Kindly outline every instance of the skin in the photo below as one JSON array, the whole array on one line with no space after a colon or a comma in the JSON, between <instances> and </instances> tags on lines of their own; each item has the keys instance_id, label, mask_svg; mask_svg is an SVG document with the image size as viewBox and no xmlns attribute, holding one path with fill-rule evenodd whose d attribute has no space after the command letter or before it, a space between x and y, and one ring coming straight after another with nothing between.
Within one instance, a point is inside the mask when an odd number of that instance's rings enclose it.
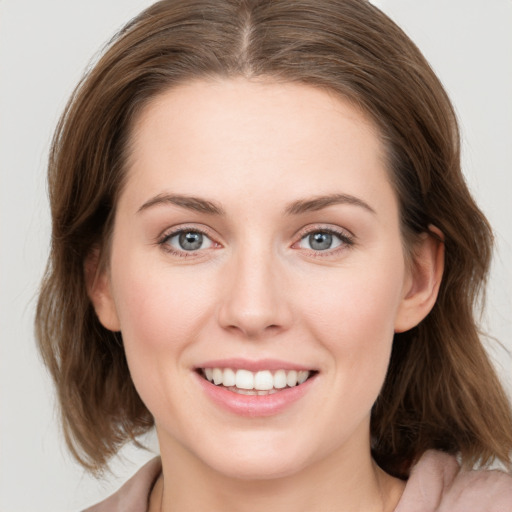
<instances>
[{"instance_id":1,"label":"skin","mask_svg":"<svg viewBox=\"0 0 512 512\"><path fill-rule=\"evenodd\" d=\"M385 379L394 333L412 328L426 316L434 304L442 272L442 246L428 235L419 239L412 264L405 256L400 231L398 203L385 164L385 151L373 122L346 101L310 86L240 79L192 82L168 91L151 101L134 124L126 184L118 203L108 268L90 285L90 295L103 326L122 333L131 374L139 394L155 418L163 465L163 477L154 488L151 504L154 510L308 510L393 511L404 484L381 471L370 457L369 414ZM204 361L233 357L281 359L319 371L307 394L280 413L266 418L243 418L218 407L203 393L193 370ZM159 200L164 194L176 194L208 200L224 210L222 216ZM291 203L336 194L358 199L301 212L288 212ZM198 251L184 251L170 235L180 229L203 231L208 236ZM314 250L308 235L334 230L332 249Z\"/></svg>"}]
</instances>

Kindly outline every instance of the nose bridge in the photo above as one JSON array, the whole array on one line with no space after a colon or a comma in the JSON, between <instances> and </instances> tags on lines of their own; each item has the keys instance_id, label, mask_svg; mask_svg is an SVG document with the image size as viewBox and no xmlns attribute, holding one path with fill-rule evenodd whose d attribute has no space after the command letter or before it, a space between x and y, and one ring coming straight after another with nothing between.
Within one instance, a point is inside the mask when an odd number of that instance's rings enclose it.
<instances>
[{"instance_id":1,"label":"nose bridge","mask_svg":"<svg viewBox=\"0 0 512 512\"><path fill-rule=\"evenodd\" d=\"M279 270L278 257L268 243L252 243L234 252L226 272L226 278L224 282L222 301L219 312L219 321L223 327L243 333L247 337L253 338L261 336L271 331L275 332L286 327L290 320L288 305L285 298L284 277Z\"/></svg>"}]
</instances>

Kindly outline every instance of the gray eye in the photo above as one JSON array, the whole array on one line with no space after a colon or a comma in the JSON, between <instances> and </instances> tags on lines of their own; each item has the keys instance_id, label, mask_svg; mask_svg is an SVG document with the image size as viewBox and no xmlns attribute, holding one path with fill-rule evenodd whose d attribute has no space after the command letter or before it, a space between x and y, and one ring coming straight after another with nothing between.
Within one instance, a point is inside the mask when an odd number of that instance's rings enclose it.
<instances>
[{"instance_id":1,"label":"gray eye","mask_svg":"<svg viewBox=\"0 0 512 512\"><path fill-rule=\"evenodd\" d=\"M188 252L197 251L210 248L213 246L212 240L206 235L199 231L187 230L179 231L169 237L164 241L175 250L179 252Z\"/></svg>"},{"instance_id":2,"label":"gray eye","mask_svg":"<svg viewBox=\"0 0 512 512\"><path fill-rule=\"evenodd\" d=\"M318 250L320 251L330 249L332 245L333 239L332 234L325 232L316 232L308 236L308 240L310 247L314 250Z\"/></svg>"},{"instance_id":3,"label":"gray eye","mask_svg":"<svg viewBox=\"0 0 512 512\"><path fill-rule=\"evenodd\" d=\"M178 240L180 248L186 251L191 251L195 250L200 249L203 243L203 234L196 232L183 232L179 234Z\"/></svg>"},{"instance_id":4,"label":"gray eye","mask_svg":"<svg viewBox=\"0 0 512 512\"><path fill-rule=\"evenodd\" d=\"M350 245L349 240L344 237L333 232L320 230L318 231L313 231L303 237L298 244L300 248L315 251L325 251L335 249L344 244Z\"/></svg>"}]
</instances>

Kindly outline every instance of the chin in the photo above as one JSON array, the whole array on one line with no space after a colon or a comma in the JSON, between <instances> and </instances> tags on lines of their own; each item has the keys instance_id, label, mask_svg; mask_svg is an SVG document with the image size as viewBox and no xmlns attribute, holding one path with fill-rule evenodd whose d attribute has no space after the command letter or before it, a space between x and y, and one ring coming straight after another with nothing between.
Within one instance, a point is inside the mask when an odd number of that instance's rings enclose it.
<instances>
[{"instance_id":1,"label":"chin","mask_svg":"<svg viewBox=\"0 0 512 512\"><path fill-rule=\"evenodd\" d=\"M271 480L289 477L298 472L302 466L297 465L297 461L285 460L281 456L275 460L264 460L253 458L237 459L232 459L223 464L212 466L213 470L227 478L248 481L256 481Z\"/></svg>"},{"instance_id":2,"label":"chin","mask_svg":"<svg viewBox=\"0 0 512 512\"><path fill-rule=\"evenodd\" d=\"M286 446L285 443L274 442L267 440L266 442L250 443L228 443L229 458L225 453L203 454L202 460L215 472L229 478L243 480L269 480L288 477L303 469L308 463L307 450L301 449L297 446Z\"/></svg>"}]
</instances>

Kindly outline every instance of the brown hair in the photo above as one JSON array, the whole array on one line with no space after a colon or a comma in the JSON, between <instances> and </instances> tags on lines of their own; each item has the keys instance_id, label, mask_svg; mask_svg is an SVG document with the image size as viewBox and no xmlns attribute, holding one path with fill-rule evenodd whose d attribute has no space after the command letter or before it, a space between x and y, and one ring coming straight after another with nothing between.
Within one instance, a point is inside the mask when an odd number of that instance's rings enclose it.
<instances>
[{"instance_id":1,"label":"brown hair","mask_svg":"<svg viewBox=\"0 0 512 512\"><path fill-rule=\"evenodd\" d=\"M84 262L95 246L106 252L122 178L133 118L154 96L173 86L195 78L245 76L303 83L326 89L351 100L371 116L377 124L388 149L390 173L399 199L405 245L434 224L445 234L445 272L438 299L430 315L414 329L395 336L388 376L371 415L372 452L377 462L391 474L406 477L411 465L429 447L459 454L466 465L486 464L497 458L509 467L512 448L512 418L509 404L480 341L474 315L488 271L492 242L491 228L469 194L460 169L459 136L454 111L441 84L418 49L393 22L365 0L165 0L150 7L130 23L114 39L106 52L77 87L57 127L49 159L49 187L53 224L51 252L38 303L36 327L40 350L57 386L66 440L75 457L90 470L100 470L121 445L151 428L154 420L137 394L130 378L120 335L101 326L86 293Z\"/></svg>"}]
</instances>

